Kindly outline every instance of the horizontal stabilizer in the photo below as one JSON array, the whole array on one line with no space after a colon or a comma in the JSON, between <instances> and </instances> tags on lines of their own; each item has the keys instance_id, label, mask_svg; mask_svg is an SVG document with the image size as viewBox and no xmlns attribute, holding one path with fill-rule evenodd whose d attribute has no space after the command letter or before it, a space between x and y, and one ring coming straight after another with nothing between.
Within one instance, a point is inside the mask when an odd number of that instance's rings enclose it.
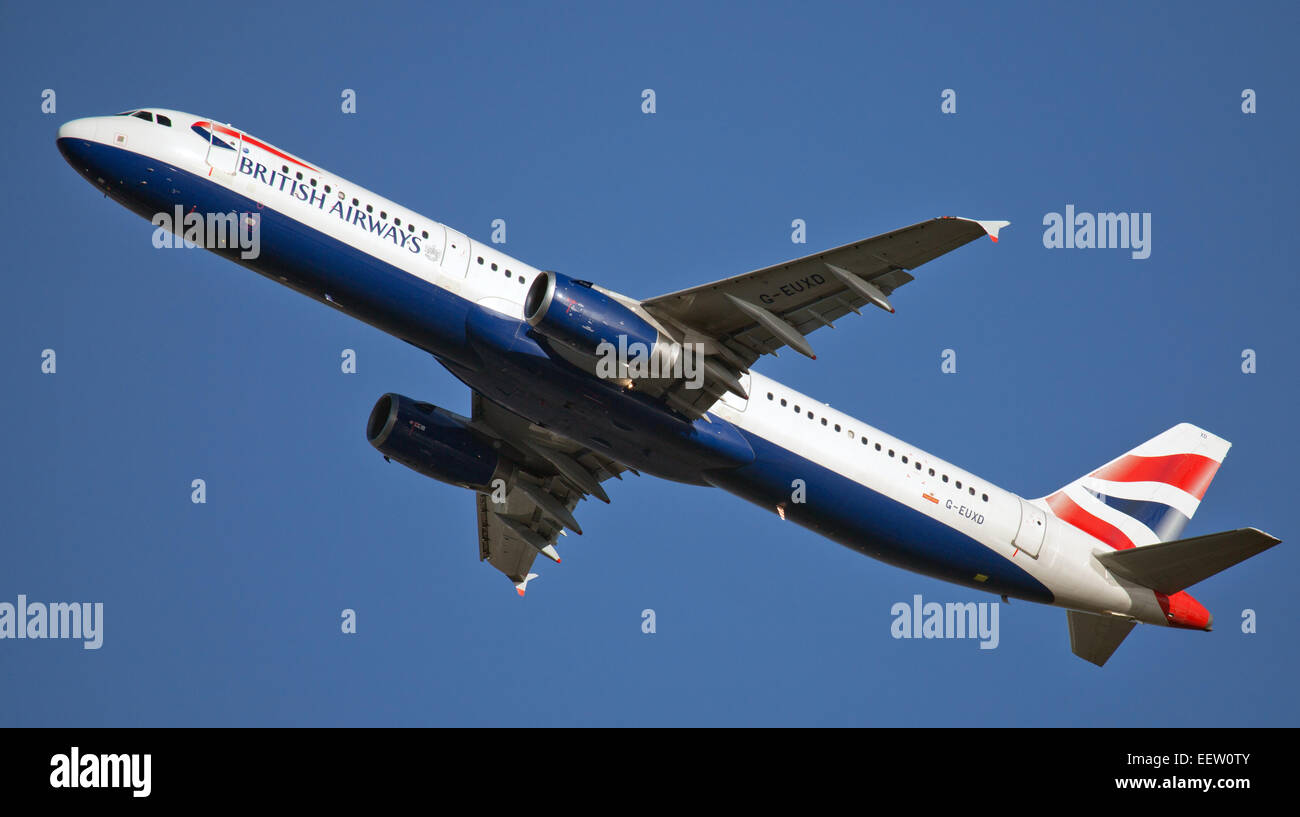
<instances>
[{"instance_id":1,"label":"horizontal stabilizer","mask_svg":"<svg viewBox=\"0 0 1300 817\"><path fill-rule=\"evenodd\" d=\"M1072 611L1067 612L1072 651L1078 656L1098 666L1103 666L1134 627L1134 621L1112 616L1108 616Z\"/></svg>"},{"instance_id":2,"label":"horizontal stabilizer","mask_svg":"<svg viewBox=\"0 0 1300 817\"><path fill-rule=\"evenodd\" d=\"M1280 540L1255 528L1245 528L1117 551L1097 556L1098 561L1115 575L1167 595L1179 592L1219 572L1278 544Z\"/></svg>"}]
</instances>

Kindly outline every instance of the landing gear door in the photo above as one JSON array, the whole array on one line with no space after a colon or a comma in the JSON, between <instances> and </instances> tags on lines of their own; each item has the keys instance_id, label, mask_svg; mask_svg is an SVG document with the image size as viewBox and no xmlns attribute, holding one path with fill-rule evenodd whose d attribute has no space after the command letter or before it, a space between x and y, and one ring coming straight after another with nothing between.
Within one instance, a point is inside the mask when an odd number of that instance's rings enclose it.
<instances>
[{"instance_id":1,"label":"landing gear door","mask_svg":"<svg viewBox=\"0 0 1300 817\"><path fill-rule=\"evenodd\" d=\"M1020 498L1021 517L1018 530L1012 543L1020 550L1032 557L1037 558L1045 537L1046 525L1046 513L1041 509Z\"/></svg>"}]
</instances>

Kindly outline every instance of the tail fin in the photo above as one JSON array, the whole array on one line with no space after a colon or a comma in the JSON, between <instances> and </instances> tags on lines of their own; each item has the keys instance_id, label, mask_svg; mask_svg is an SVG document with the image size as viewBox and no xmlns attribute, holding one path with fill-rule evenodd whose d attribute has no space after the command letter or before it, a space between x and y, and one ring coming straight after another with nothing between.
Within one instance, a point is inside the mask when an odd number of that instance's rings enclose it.
<instances>
[{"instance_id":1,"label":"tail fin","mask_svg":"<svg viewBox=\"0 0 1300 817\"><path fill-rule=\"evenodd\" d=\"M1037 502L1046 505L1060 519L1120 550L1178 539L1187 523L1194 514L1230 447L1229 442L1191 424L1181 423Z\"/></svg>"}]
</instances>

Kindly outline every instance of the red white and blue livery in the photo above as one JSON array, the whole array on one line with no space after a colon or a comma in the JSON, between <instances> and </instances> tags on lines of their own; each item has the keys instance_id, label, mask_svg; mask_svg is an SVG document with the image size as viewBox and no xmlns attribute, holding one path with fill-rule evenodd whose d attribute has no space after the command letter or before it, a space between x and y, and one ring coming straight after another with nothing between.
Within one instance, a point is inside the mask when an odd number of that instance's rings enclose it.
<instances>
[{"instance_id":1,"label":"red white and blue livery","mask_svg":"<svg viewBox=\"0 0 1300 817\"><path fill-rule=\"evenodd\" d=\"M261 231L258 253L206 243L210 250L427 351L473 391L473 412L467 417L399 394L382 395L367 421L367 438L381 453L429 477L473 490L479 519L479 557L506 575L523 596L538 554L558 562L557 539L566 529L581 534L575 511L583 498L610 502L604 483L629 471L725 490L875 559L972 588L1067 609L1073 651L1100 666L1137 623L1208 631L1213 618L1186 588L1279 542L1252 527L1180 539L1229 449L1229 442L1191 424L1179 424L1046 497L1027 499L757 372L755 363L785 347L815 358L807 336L843 317L877 309L892 314L894 292L922 265L986 234L996 241L1006 222L940 217L830 250L674 293L639 300L553 271L543 271L233 127L179 111L155 108L69 121L58 130L58 148L71 166L111 199L152 221L159 213L244 214ZM645 349L652 367L601 371L603 349Z\"/></svg>"}]
</instances>

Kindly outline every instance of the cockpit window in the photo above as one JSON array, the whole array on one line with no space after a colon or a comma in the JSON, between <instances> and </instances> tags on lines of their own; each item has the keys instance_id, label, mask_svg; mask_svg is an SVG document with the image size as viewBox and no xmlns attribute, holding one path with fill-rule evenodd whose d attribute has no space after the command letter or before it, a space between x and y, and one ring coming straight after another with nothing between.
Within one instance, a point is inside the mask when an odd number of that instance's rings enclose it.
<instances>
[{"instance_id":1,"label":"cockpit window","mask_svg":"<svg viewBox=\"0 0 1300 817\"><path fill-rule=\"evenodd\" d=\"M149 122L155 122L155 116L152 112L144 110L136 110L118 113L113 116L133 116ZM172 127L172 121L168 116L161 114L156 114L156 123L168 127ZM204 138L208 137L205 133Z\"/></svg>"}]
</instances>

